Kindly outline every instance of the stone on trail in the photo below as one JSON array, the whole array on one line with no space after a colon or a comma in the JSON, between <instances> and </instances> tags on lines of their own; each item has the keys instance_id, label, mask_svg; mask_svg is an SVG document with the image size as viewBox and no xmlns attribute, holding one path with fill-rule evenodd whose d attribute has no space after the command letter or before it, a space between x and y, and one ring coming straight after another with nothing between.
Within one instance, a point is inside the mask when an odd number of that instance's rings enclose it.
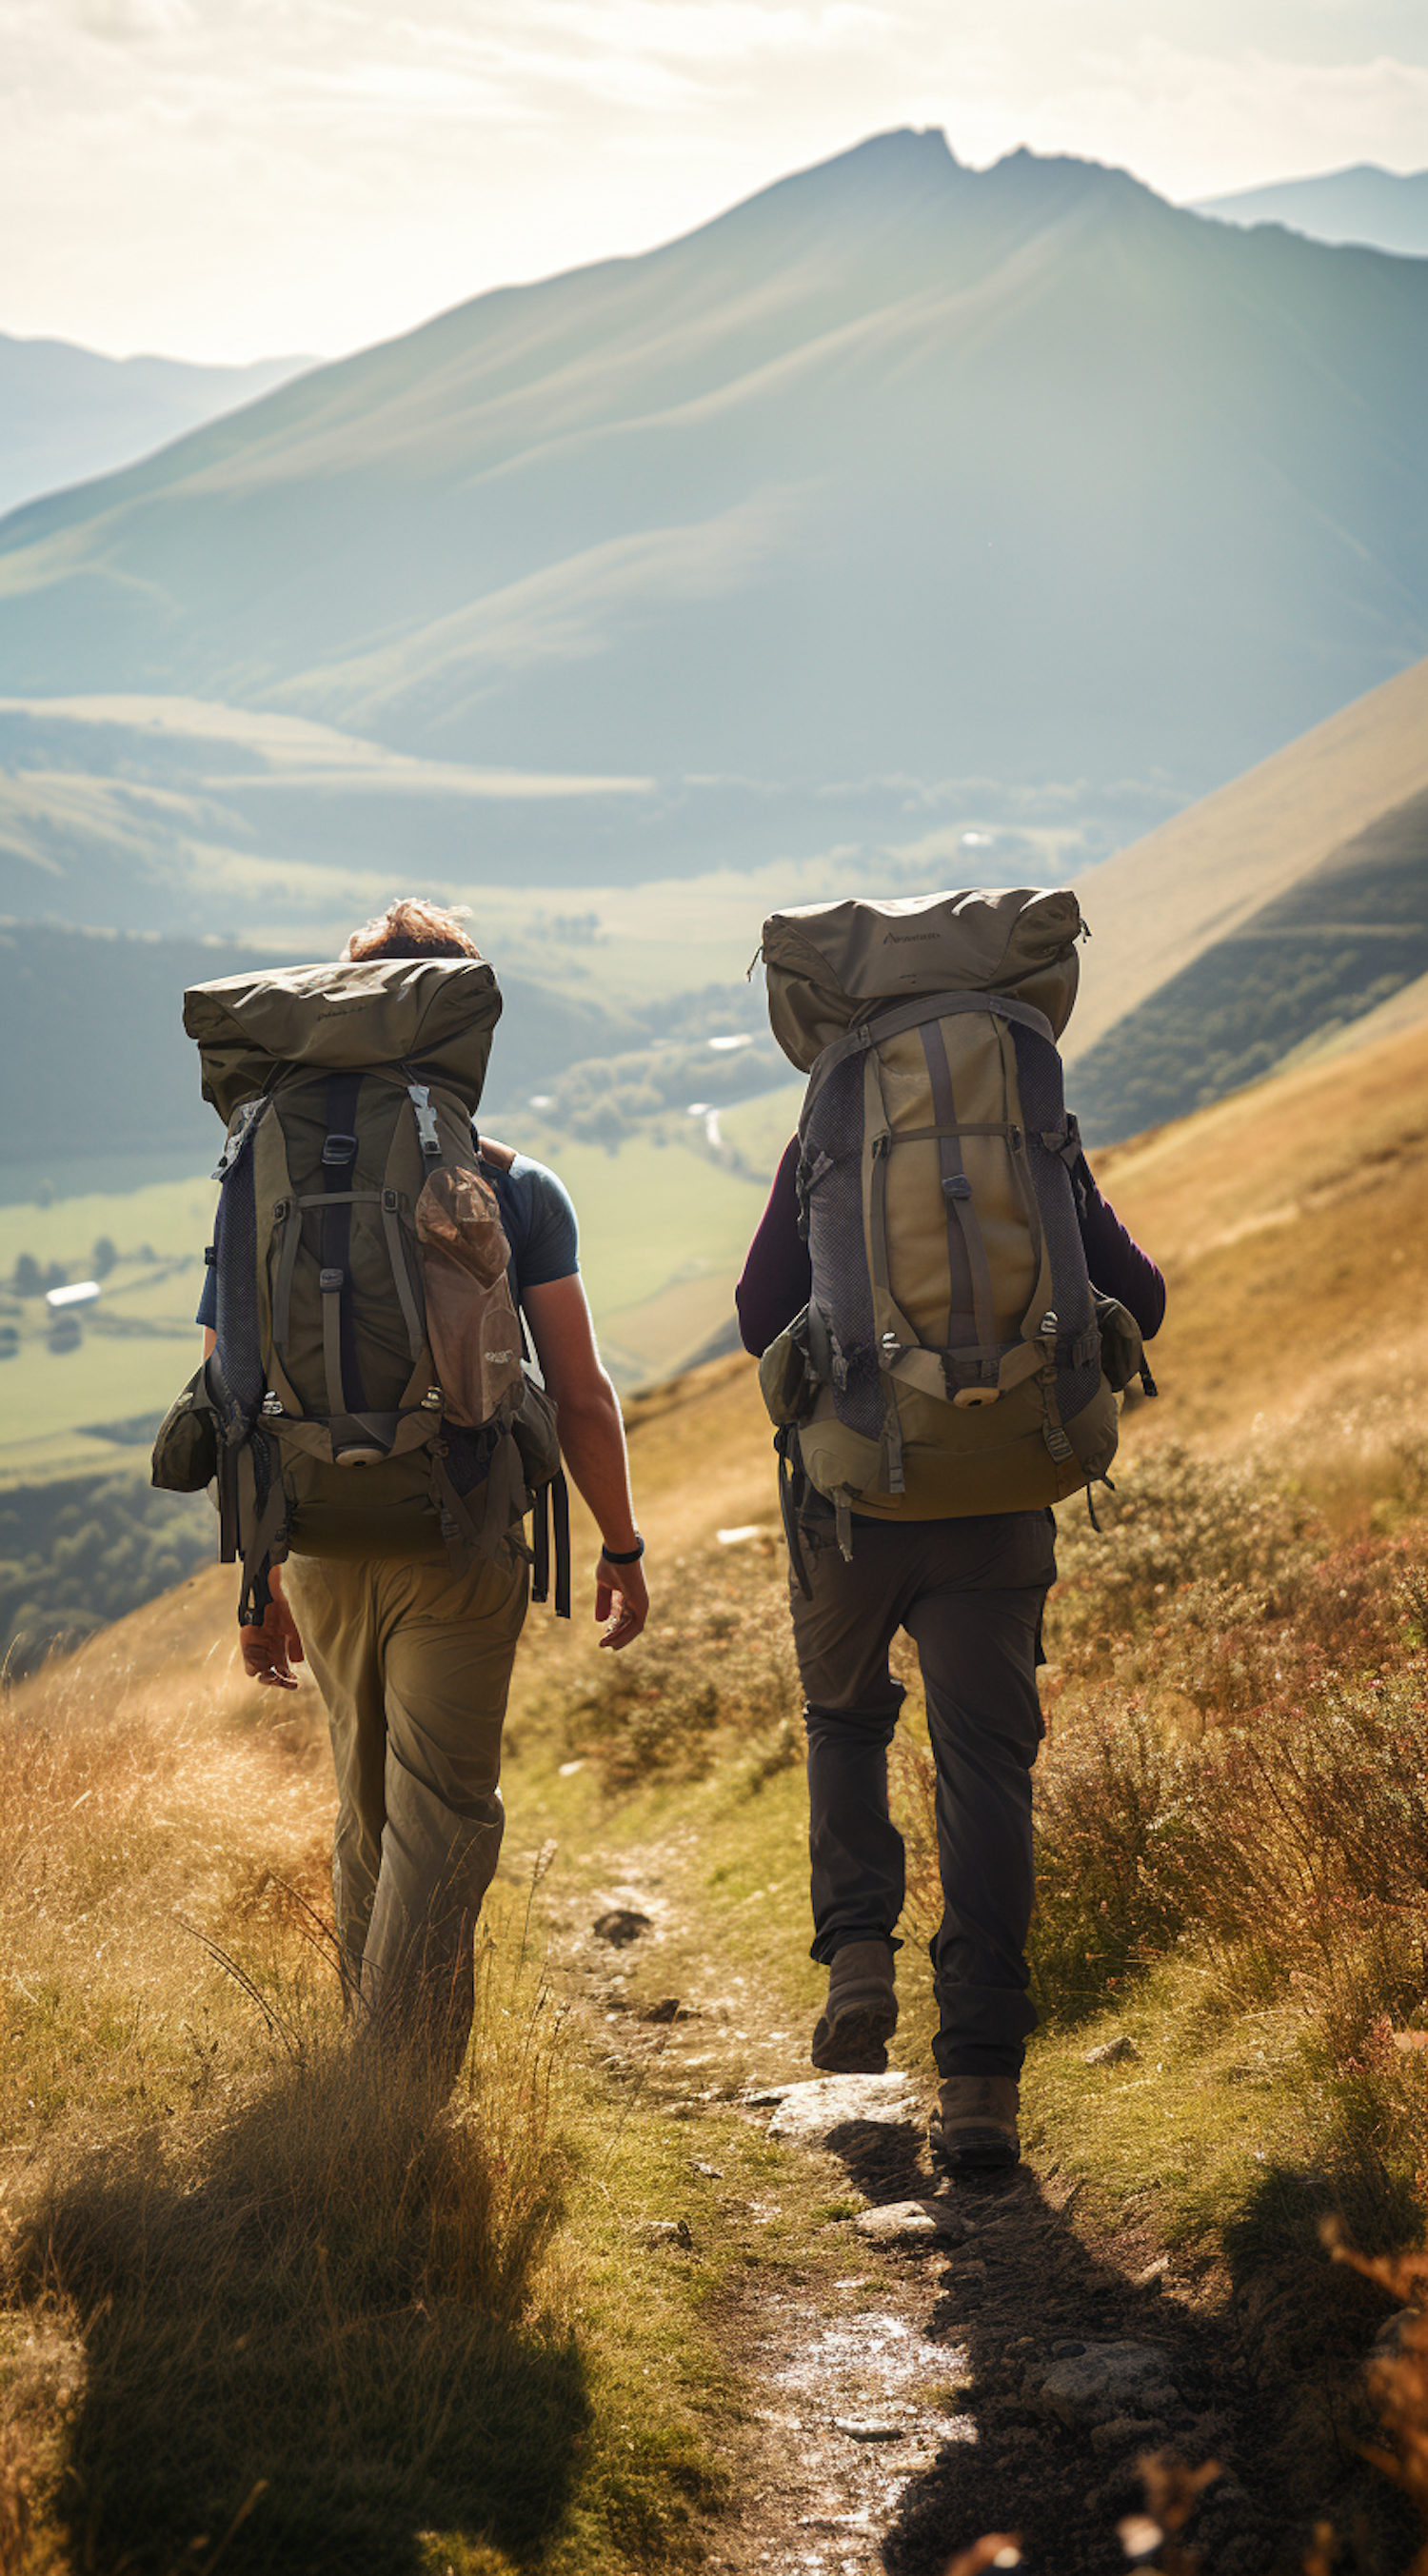
<instances>
[{"instance_id":1,"label":"stone on trail","mask_svg":"<svg viewBox=\"0 0 1428 2576\"><path fill-rule=\"evenodd\" d=\"M862 2442L889 2442L901 2439L905 2429L903 2425L875 2419L850 2419L834 2418L834 2429L848 2438Z\"/></svg>"},{"instance_id":2,"label":"stone on trail","mask_svg":"<svg viewBox=\"0 0 1428 2576\"><path fill-rule=\"evenodd\" d=\"M1109 2422L1119 2416L1150 2416L1176 2410L1178 2402L1170 2382L1171 2357L1163 2347L1126 2342L1087 2346L1085 2353L1054 2360L1041 2377L1036 2394L1043 2409L1068 2425L1079 2426Z\"/></svg>"},{"instance_id":3,"label":"stone on trail","mask_svg":"<svg viewBox=\"0 0 1428 2576\"><path fill-rule=\"evenodd\" d=\"M934 2198L918 2198L877 2206L863 2212L853 2221L855 2232L871 2241L890 2244L939 2241L961 2243L973 2232L969 2222L948 2202Z\"/></svg>"},{"instance_id":4,"label":"stone on trail","mask_svg":"<svg viewBox=\"0 0 1428 2576\"><path fill-rule=\"evenodd\" d=\"M1099 2454L1109 2455L1146 2449L1165 2439L1166 2427L1162 2419L1153 2417L1141 2418L1118 2416L1106 2422L1093 2425L1090 2434L1091 2447Z\"/></svg>"},{"instance_id":5,"label":"stone on trail","mask_svg":"<svg viewBox=\"0 0 1428 2576\"><path fill-rule=\"evenodd\" d=\"M668 2246L688 2250L693 2246L693 2237L687 2221L682 2218L676 2221L666 2220L653 2220L642 2223L639 2232L645 2242L653 2246Z\"/></svg>"},{"instance_id":6,"label":"stone on trail","mask_svg":"<svg viewBox=\"0 0 1428 2576\"><path fill-rule=\"evenodd\" d=\"M771 2089L759 2098L779 2103L768 2130L771 2137L817 2143L823 2141L834 2131L855 2123L896 2126L919 2118L919 2102L906 2077L896 2072L879 2075L834 2075Z\"/></svg>"},{"instance_id":7,"label":"stone on trail","mask_svg":"<svg viewBox=\"0 0 1428 2576\"><path fill-rule=\"evenodd\" d=\"M1120 2033L1085 2052L1083 2062L1090 2067L1110 2066L1138 2059L1139 2051L1133 2038L1128 2033Z\"/></svg>"},{"instance_id":8,"label":"stone on trail","mask_svg":"<svg viewBox=\"0 0 1428 2576\"><path fill-rule=\"evenodd\" d=\"M598 1917L592 1927L594 1936L616 1947L624 1946L639 1938L652 1927L651 1918L635 1909L622 1908L609 1911Z\"/></svg>"}]
</instances>

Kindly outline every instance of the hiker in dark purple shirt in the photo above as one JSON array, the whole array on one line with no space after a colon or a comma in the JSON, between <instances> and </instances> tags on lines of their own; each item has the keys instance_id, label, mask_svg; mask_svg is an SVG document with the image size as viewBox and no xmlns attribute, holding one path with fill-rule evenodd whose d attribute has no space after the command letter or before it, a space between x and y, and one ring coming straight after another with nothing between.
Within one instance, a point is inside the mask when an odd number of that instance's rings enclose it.
<instances>
[{"instance_id":1,"label":"hiker in dark purple shirt","mask_svg":"<svg viewBox=\"0 0 1428 2576\"><path fill-rule=\"evenodd\" d=\"M923 1521L850 1515L857 1535L847 1562L836 1543L834 1506L809 1485L796 1521L807 1581L789 1581L808 1735L813 1958L829 1968L828 2002L812 2036L813 2064L831 2072L881 2072L897 2014L893 1967L905 1887L903 1842L888 1812L887 1753L905 1693L889 1671L888 1647L903 1627L919 1649L937 1777L936 1823L945 1912L930 1948L941 2022L933 2051L942 2086L931 2132L934 2160L951 2173L1013 2164L1020 2153L1017 2116L1024 2043L1035 2022L1024 1950L1034 1892L1030 1776L1043 1733L1036 1682L1044 1602L1056 1573L1051 1509ZM735 1295L743 1342L761 1355L811 1301L813 1270L798 1221L798 1139L786 1150ZM1072 1169L1073 1196L1091 1283L1127 1308L1146 1340L1160 1328L1166 1300L1162 1274L1113 1213L1081 1155Z\"/></svg>"}]
</instances>

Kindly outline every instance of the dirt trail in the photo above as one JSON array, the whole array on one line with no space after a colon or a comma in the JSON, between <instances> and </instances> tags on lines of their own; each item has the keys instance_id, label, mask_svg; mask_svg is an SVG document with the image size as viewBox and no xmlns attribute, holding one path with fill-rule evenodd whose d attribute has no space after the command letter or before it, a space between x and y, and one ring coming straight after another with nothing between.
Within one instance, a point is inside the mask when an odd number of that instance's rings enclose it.
<instances>
[{"instance_id":1,"label":"dirt trail","mask_svg":"<svg viewBox=\"0 0 1428 2576\"><path fill-rule=\"evenodd\" d=\"M1295 2507L1267 2484L1265 2395L1249 2380L1223 2320L1203 2310L1144 2239L1098 2244L1077 2222L1073 2195L1035 2167L957 2187L936 2184L925 2151L931 2079L842 2079L846 2096L823 2105L806 2058L806 2036L748 1976L721 1979L699 1944L690 1896L692 1841L613 1856L595 1899L567 1897L557 1916L553 1968L607 2033L612 2081L635 2081L689 2127L691 2160L699 2158L699 2120L727 2110L787 2141L790 2178L771 2201L725 2208L731 2227L803 2206L809 2219L790 2260L749 2271L746 2288L724 2296L716 2324L746 2390L746 2419L732 2439L733 2509L709 2534L710 2565L733 2576L941 2576L949 2558L986 2532L1018 2533L1027 2563L1057 2576L1126 2568L1118 2524L1146 2504L1139 2460L1148 2451L1221 2464L1187 2530L1213 2576L1254 2576L1284 2559ZM941 2234L875 2240L876 2212L925 2201ZM867 2214L827 2220L840 2197L869 2204Z\"/></svg>"}]
</instances>

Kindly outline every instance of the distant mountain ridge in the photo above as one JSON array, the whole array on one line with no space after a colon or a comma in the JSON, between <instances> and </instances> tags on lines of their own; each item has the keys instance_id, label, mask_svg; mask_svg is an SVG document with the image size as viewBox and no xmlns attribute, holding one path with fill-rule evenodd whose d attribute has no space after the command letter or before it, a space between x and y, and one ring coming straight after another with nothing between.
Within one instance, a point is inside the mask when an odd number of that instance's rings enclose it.
<instances>
[{"instance_id":1,"label":"distant mountain ridge","mask_svg":"<svg viewBox=\"0 0 1428 2576\"><path fill-rule=\"evenodd\" d=\"M1240 225L1277 222L1326 243L1367 246L1398 255L1428 256L1428 170L1399 175L1374 164L1361 164L1338 171L1195 201L1195 211Z\"/></svg>"},{"instance_id":2,"label":"distant mountain ridge","mask_svg":"<svg viewBox=\"0 0 1428 2576\"><path fill-rule=\"evenodd\" d=\"M16 337L0 333L0 513L9 511L31 499L120 470L206 422L250 402L313 364L307 357L285 357L239 365L198 365L159 356L137 356L121 360L61 340Z\"/></svg>"},{"instance_id":3,"label":"distant mountain ridge","mask_svg":"<svg viewBox=\"0 0 1428 2576\"><path fill-rule=\"evenodd\" d=\"M1020 153L980 174L958 165L941 134L901 132L786 180L663 250L479 298L403 339L321 369L106 483L30 506L0 526L0 689L15 696L168 691L305 714L422 757L607 774L764 780L806 795L794 855L827 846L819 796L829 780L1153 778L1187 795L1212 786L1428 650L1428 270L1267 231L1245 233L1172 208L1120 171Z\"/></svg>"}]
</instances>

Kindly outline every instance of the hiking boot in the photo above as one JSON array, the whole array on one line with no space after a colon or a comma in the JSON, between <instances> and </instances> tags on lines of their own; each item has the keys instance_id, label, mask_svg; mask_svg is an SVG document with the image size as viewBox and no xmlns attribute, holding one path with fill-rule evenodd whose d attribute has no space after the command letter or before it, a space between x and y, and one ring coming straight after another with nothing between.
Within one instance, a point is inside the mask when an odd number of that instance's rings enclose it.
<instances>
[{"instance_id":1,"label":"hiking boot","mask_svg":"<svg viewBox=\"0 0 1428 2576\"><path fill-rule=\"evenodd\" d=\"M836 1953L830 1967L827 2007L816 2024L811 2047L812 2063L824 2071L842 2073L884 2073L887 2065L886 2041L897 2027L898 2008L894 1986L894 1952L890 1941L874 1938L845 1943Z\"/></svg>"},{"instance_id":2,"label":"hiking boot","mask_svg":"<svg viewBox=\"0 0 1428 2576\"><path fill-rule=\"evenodd\" d=\"M934 2166L948 2174L1015 2166L1021 2157L1018 2128L1019 2088L1016 2080L992 2075L947 2078L940 2086L938 2107L931 2116L929 2139Z\"/></svg>"}]
</instances>

